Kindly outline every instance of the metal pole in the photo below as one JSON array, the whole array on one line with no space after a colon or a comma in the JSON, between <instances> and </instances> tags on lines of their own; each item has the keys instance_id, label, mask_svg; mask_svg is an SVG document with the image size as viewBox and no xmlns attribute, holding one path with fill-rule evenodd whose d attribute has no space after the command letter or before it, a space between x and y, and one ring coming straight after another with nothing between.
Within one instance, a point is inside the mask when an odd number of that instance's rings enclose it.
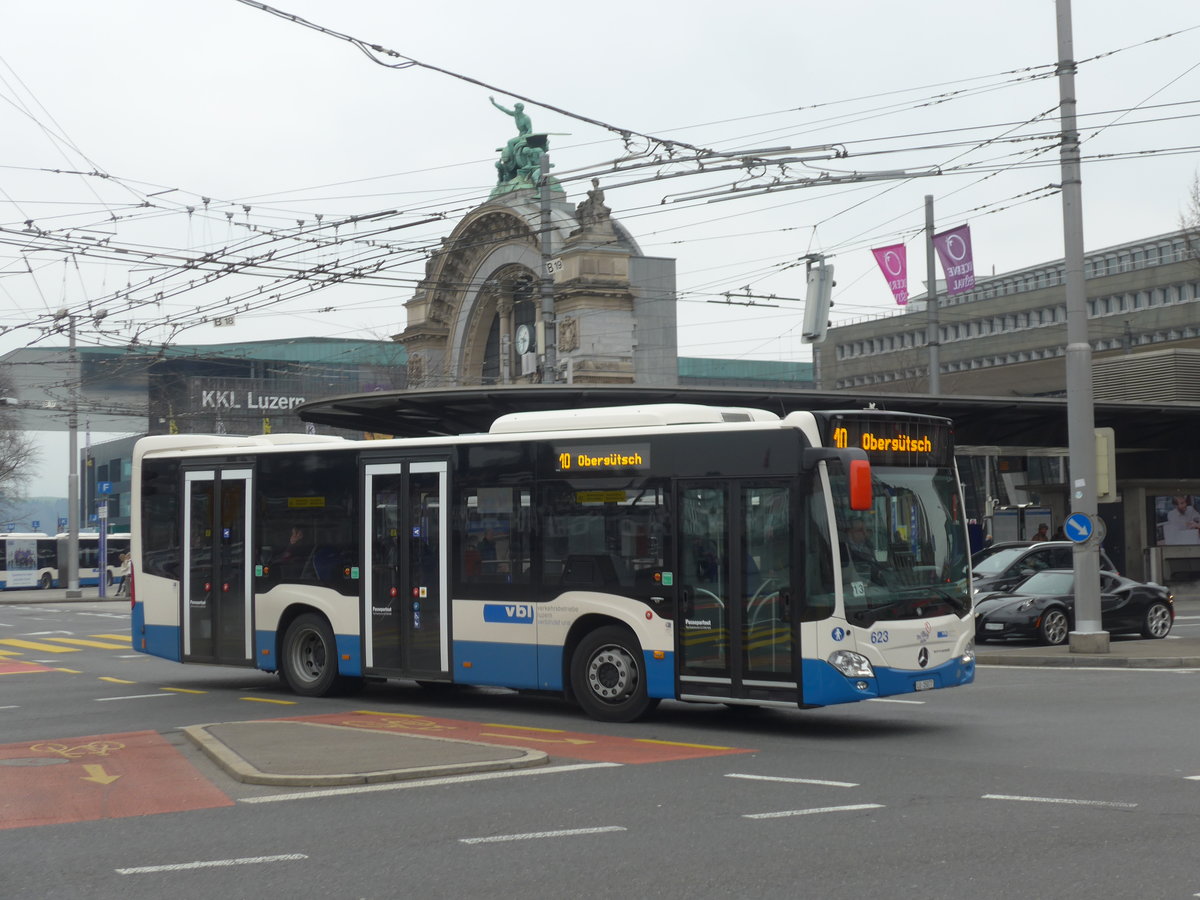
<instances>
[{"instance_id":1,"label":"metal pole","mask_svg":"<svg viewBox=\"0 0 1200 900\"><path fill-rule=\"evenodd\" d=\"M1097 505L1093 388L1091 377L1091 348L1089 343L1084 265L1082 199L1079 136L1077 129L1072 27L1070 0L1056 0L1060 105L1062 120L1061 159L1067 324L1066 369L1068 432L1071 486L1068 501L1073 512L1085 514L1096 522ZM1094 539L1074 545L1076 626L1070 637L1071 652L1108 653L1109 637L1100 623L1099 542Z\"/></svg>"},{"instance_id":2,"label":"metal pole","mask_svg":"<svg viewBox=\"0 0 1200 900\"><path fill-rule=\"evenodd\" d=\"M79 510L78 393L81 377L76 347L76 315L68 315L71 399L68 428L69 433L68 508L68 542L66 566L67 576L67 598L74 599L82 597L79 584L78 562L79 558Z\"/></svg>"},{"instance_id":3,"label":"metal pole","mask_svg":"<svg viewBox=\"0 0 1200 900\"><path fill-rule=\"evenodd\" d=\"M556 335L553 287L550 266L552 245L551 240L551 193L549 181L550 166L548 153L543 153L540 159L540 244L542 268L540 286L543 332L543 383L554 383L558 382L556 352Z\"/></svg>"},{"instance_id":4,"label":"metal pole","mask_svg":"<svg viewBox=\"0 0 1200 900\"><path fill-rule=\"evenodd\" d=\"M105 495L103 500L97 503L98 526L99 530L98 537L98 597L104 599L107 595L107 578L108 574L107 559L107 496Z\"/></svg>"},{"instance_id":5,"label":"metal pole","mask_svg":"<svg viewBox=\"0 0 1200 900\"><path fill-rule=\"evenodd\" d=\"M933 195L925 195L926 232L927 290L927 343L929 358L929 393L934 396L940 392L939 331L937 295L937 276L933 238L934 220Z\"/></svg>"}]
</instances>

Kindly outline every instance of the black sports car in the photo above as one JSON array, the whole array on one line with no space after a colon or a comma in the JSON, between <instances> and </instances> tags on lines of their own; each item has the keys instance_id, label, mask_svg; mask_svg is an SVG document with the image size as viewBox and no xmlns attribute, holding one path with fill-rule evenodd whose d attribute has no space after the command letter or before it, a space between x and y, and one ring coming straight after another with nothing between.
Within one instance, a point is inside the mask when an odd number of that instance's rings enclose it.
<instances>
[{"instance_id":1,"label":"black sports car","mask_svg":"<svg viewBox=\"0 0 1200 900\"><path fill-rule=\"evenodd\" d=\"M1074 571L1069 569L1046 569L1030 576L1008 592L980 595L975 607L976 642L1012 637L1035 638L1046 644L1057 645L1065 643L1074 624ZM1175 617L1174 598L1167 588L1154 583L1142 583L1103 570L1100 574L1102 628L1111 633L1140 633L1147 638L1162 639L1171 631Z\"/></svg>"}]
</instances>

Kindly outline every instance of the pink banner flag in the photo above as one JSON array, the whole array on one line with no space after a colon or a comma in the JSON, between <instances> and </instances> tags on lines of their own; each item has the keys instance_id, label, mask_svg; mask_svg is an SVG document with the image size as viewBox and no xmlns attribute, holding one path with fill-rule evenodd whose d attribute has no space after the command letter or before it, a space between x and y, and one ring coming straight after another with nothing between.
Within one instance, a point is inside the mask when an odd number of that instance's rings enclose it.
<instances>
[{"instance_id":1,"label":"pink banner flag","mask_svg":"<svg viewBox=\"0 0 1200 900\"><path fill-rule=\"evenodd\" d=\"M908 300L906 249L903 243L892 245L872 250L879 266L885 277L898 305L906 305Z\"/></svg>"},{"instance_id":2,"label":"pink banner flag","mask_svg":"<svg viewBox=\"0 0 1200 900\"><path fill-rule=\"evenodd\" d=\"M971 290L975 285L972 248L969 225L963 225L933 236L933 242L944 271L946 279L947 293L951 295Z\"/></svg>"}]
</instances>

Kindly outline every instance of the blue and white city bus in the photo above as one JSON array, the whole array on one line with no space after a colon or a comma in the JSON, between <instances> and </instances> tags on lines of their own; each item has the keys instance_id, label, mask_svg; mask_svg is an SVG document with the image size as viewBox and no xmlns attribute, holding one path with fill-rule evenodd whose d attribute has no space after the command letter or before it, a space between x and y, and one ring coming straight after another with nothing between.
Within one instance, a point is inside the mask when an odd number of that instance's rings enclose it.
<instances>
[{"instance_id":1,"label":"blue and white city bus","mask_svg":"<svg viewBox=\"0 0 1200 900\"><path fill-rule=\"evenodd\" d=\"M143 438L134 451L132 642L139 651L178 661L242 666L277 672L293 692L318 697L360 680L389 678L562 692L598 720L629 721L648 713L662 700L806 708L968 684L975 674L966 529L948 419L872 410L775 413L692 403L504 414L485 433L361 442L313 435L214 436L178 435Z\"/></svg>"}]
</instances>

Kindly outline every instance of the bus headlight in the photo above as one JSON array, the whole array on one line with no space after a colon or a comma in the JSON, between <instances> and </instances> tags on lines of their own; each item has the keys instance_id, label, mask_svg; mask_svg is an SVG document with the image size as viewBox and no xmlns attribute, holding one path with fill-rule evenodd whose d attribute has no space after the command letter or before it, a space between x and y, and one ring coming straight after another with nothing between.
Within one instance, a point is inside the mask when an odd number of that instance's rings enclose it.
<instances>
[{"instance_id":1,"label":"bus headlight","mask_svg":"<svg viewBox=\"0 0 1200 900\"><path fill-rule=\"evenodd\" d=\"M829 655L828 662L842 674L849 678L874 677L873 669L868 659L861 655L847 650L838 650Z\"/></svg>"},{"instance_id":2,"label":"bus headlight","mask_svg":"<svg viewBox=\"0 0 1200 900\"><path fill-rule=\"evenodd\" d=\"M975 642L972 638L967 644L961 657L961 663L966 664L973 662L976 657L976 649Z\"/></svg>"}]
</instances>

